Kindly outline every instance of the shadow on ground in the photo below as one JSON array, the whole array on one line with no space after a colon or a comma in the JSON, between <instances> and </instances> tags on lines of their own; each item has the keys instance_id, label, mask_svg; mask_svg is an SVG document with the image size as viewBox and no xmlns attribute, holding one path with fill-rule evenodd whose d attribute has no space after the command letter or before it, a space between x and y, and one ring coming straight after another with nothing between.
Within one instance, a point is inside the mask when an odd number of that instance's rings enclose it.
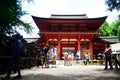
<instances>
[{"instance_id":1,"label":"shadow on ground","mask_svg":"<svg viewBox=\"0 0 120 80\"><path fill-rule=\"evenodd\" d=\"M114 77L110 76L105 76L107 75L100 76L96 75L98 76L94 75L89 74L91 75L81 75L73 74L69 74L55 75L57 76L53 75L41 74L35 74L37 75L33 74L28 74L23 76L22 79L18 79L21 80L120 80L120 75L119 77L120 71L120 70L107 70L103 71L103 74L111 73L119 75ZM98 72L102 70L97 69L95 69L99 71Z\"/></svg>"}]
</instances>

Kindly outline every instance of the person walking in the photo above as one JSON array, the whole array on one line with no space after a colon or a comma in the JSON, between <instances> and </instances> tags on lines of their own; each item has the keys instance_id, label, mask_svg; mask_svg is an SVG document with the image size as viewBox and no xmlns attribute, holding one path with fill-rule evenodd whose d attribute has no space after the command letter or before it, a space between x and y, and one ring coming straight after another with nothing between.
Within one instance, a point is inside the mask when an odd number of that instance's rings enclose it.
<instances>
[{"instance_id":1,"label":"person walking","mask_svg":"<svg viewBox=\"0 0 120 80\"><path fill-rule=\"evenodd\" d=\"M44 65L46 69L47 67L48 69L48 56L47 55L49 50L49 46L47 45L46 44L42 50L42 69Z\"/></svg>"},{"instance_id":2,"label":"person walking","mask_svg":"<svg viewBox=\"0 0 120 80\"><path fill-rule=\"evenodd\" d=\"M2 79L5 80L10 80L11 71L13 70L13 66L15 66L15 70L17 70L18 74L15 78L14 76L14 79L19 79L23 76L21 76L20 66L19 68L19 63L20 57L24 55L24 48L22 42L21 38L22 40L22 36L19 34L17 34L13 36L14 43L13 46L14 44L13 49L13 53L12 57L8 66L8 70L7 75Z\"/></svg>"},{"instance_id":3,"label":"person walking","mask_svg":"<svg viewBox=\"0 0 120 80\"><path fill-rule=\"evenodd\" d=\"M81 55L80 50L77 50L77 52L75 56L76 63L79 63L79 59L81 59Z\"/></svg>"},{"instance_id":4,"label":"person walking","mask_svg":"<svg viewBox=\"0 0 120 80\"><path fill-rule=\"evenodd\" d=\"M68 64L68 59L67 61L68 56L68 52L64 52L63 54L64 58L64 66L67 66Z\"/></svg>"},{"instance_id":5,"label":"person walking","mask_svg":"<svg viewBox=\"0 0 120 80\"><path fill-rule=\"evenodd\" d=\"M111 70L112 69L113 69L111 58L111 54L112 50L110 45L108 44L107 43L105 50L104 49L105 61L105 69L104 67L105 70L108 69L108 62Z\"/></svg>"},{"instance_id":6,"label":"person walking","mask_svg":"<svg viewBox=\"0 0 120 80\"><path fill-rule=\"evenodd\" d=\"M68 54L67 60L68 58L68 66L72 66L72 53L70 51Z\"/></svg>"},{"instance_id":7,"label":"person walking","mask_svg":"<svg viewBox=\"0 0 120 80\"><path fill-rule=\"evenodd\" d=\"M118 55L116 54L114 54L113 58L115 62L115 69L118 69L120 68L120 64L118 57ZM119 68L118 68L118 67L119 67Z\"/></svg>"},{"instance_id":8,"label":"person walking","mask_svg":"<svg viewBox=\"0 0 120 80\"><path fill-rule=\"evenodd\" d=\"M52 52L52 63L53 61L52 65L54 66L51 67L56 67L56 63L57 55L57 48L54 46L53 45Z\"/></svg>"},{"instance_id":9,"label":"person walking","mask_svg":"<svg viewBox=\"0 0 120 80\"><path fill-rule=\"evenodd\" d=\"M85 63L83 64L87 65L90 59L90 56L87 52L85 55Z\"/></svg>"}]
</instances>

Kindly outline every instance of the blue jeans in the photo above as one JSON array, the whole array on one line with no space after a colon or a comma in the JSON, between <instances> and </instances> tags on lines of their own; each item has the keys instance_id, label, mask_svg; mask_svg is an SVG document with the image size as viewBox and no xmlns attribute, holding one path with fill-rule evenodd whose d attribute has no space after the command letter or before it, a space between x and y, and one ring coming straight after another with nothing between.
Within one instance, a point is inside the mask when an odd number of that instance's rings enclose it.
<instances>
[{"instance_id":1,"label":"blue jeans","mask_svg":"<svg viewBox=\"0 0 120 80\"><path fill-rule=\"evenodd\" d=\"M13 53L12 57L8 66L8 71L7 75L9 78L12 70L13 70L13 66L15 66L15 70L19 73L17 74L21 76L21 74L19 66L19 61L21 56L17 53Z\"/></svg>"}]
</instances>

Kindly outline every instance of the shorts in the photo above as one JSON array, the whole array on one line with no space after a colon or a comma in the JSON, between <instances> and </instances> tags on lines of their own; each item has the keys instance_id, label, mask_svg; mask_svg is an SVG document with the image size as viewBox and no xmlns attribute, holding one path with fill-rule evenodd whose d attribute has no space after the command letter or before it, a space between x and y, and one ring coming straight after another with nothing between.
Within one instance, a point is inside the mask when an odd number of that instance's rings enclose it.
<instances>
[{"instance_id":1,"label":"shorts","mask_svg":"<svg viewBox=\"0 0 120 80\"><path fill-rule=\"evenodd\" d=\"M53 56L52 59L54 62L56 60L56 56Z\"/></svg>"}]
</instances>

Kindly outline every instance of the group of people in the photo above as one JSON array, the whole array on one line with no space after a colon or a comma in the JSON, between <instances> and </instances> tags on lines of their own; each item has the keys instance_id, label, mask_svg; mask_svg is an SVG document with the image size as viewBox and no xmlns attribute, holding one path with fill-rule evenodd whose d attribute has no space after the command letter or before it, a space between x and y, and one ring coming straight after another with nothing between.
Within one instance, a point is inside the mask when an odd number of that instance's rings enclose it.
<instances>
[{"instance_id":1,"label":"group of people","mask_svg":"<svg viewBox=\"0 0 120 80\"><path fill-rule=\"evenodd\" d=\"M57 48L54 46L50 46L50 47L47 45L45 45L45 46L42 50L41 63L42 61L42 68L45 67L45 68L49 68L49 67L50 62L53 66L51 67L56 67L56 63L57 55Z\"/></svg>"},{"instance_id":2,"label":"group of people","mask_svg":"<svg viewBox=\"0 0 120 80\"><path fill-rule=\"evenodd\" d=\"M64 66L71 66L72 64L72 62L75 58L76 63L79 63L79 61L81 58L81 54L80 50L77 50L76 54L74 56L74 53L68 51L63 53L64 58L63 56L64 60ZM87 65L90 59L90 55L91 54L87 53L84 55L85 59L84 64Z\"/></svg>"},{"instance_id":3,"label":"group of people","mask_svg":"<svg viewBox=\"0 0 120 80\"><path fill-rule=\"evenodd\" d=\"M14 65L15 67L16 71L17 69L18 74L15 78L19 79L21 78L21 74L19 66L19 61L21 56L24 55L24 48L22 42L22 36L20 34L16 34L15 36L14 34L14 39L13 54L11 60L8 67L8 72L4 79L2 80L10 80L10 75ZM44 45L46 46L42 49L42 57L41 55L42 59L41 57L42 67L46 66L44 67L47 68L48 68L50 63L52 63L52 65L56 65L57 53L57 48L55 46L51 46L49 47L48 45ZM108 44L107 44L104 52L105 58L105 68L104 68L105 70L108 69L108 62L111 70L112 68L113 70L113 67L111 59L111 54L112 50L110 45ZM74 53L70 52L66 51L68 52L65 52L63 53L64 57L64 66L72 66L72 61L74 57ZM81 57L80 50L78 50L75 56L76 57L76 61L78 61ZM85 60L85 64L86 66L88 61L89 63L90 55L88 53L86 55L85 53L85 58L86 62ZM116 66L116 68L118 64L120 67L120 64L114 55Z\"/></svg>"},{"instance_id":4,"label":"group of people","mask_svg":"<svg viewBox=\"0 0 120 80\"><path fill-rule=\"evenodd\" d=\"M68 51L63 53L64 59L64 66L72 66L72 62L74 57L74 54L71 52Z\"/></svg>"}]
</instances>

